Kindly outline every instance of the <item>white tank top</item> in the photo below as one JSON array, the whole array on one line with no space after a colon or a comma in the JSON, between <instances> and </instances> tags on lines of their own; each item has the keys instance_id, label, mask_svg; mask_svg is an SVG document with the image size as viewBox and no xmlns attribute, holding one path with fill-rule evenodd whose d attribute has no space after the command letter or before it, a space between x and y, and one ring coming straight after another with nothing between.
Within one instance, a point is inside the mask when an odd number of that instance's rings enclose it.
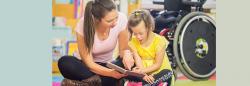
<instances>
[{"instance_id":1,"label":"white tank top","mask_svg":"<svg viewBox=\"0 0 250 86\"><path fill-rule=\"evenodd\" d=\"M118 18L116 26L114 26L111 30L110 28L110 32L108 38L104 40L99 40L97 36L97 34L95 34L93 47L92 51L92 55L95 62L100 62L104 63L109 62L113 60L113 52L116 46L118 40L118 36L121 31L125 30L127 25L127 20L128 22L126 15L122 14L123 13L118 13ZM75 30L76 30L77 33L83 36L83 25L84 19L82 18L78 23ZM75 56L79 59L80 59L80 56L78 51L76 54L75 52Z\"/></svg>"}]
</instances>

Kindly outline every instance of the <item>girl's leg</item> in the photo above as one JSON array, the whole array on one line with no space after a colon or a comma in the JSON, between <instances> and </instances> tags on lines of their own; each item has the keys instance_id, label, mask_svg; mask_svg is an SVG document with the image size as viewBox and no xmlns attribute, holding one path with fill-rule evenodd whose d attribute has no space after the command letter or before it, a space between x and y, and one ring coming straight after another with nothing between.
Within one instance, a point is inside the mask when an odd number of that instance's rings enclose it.
<instances>
[{"instance_id":1,"label":"girl's leg","mask_svg":"<svg viewBox=\"0 0 250 86\"><path fill-rule=\"evenodd\" d=\"M155 84L150 84L145 81L141 78L136 77L132 76L127 76L126 79L133 82L142 82L143 86L159 86L157 85L161 83L159 82L167 82L168 84L168 86L172 85L171 84L172 76L172 71L168 70L169 69L165 69L161 71L153 76L155 80L154 83Z\"/></svg>"},{"instance_id":2,"label":"girl's leg","mask_svg":"<svg viewBox=\"0 0 250 86\"><path fill-rule=\"evenodd\" d=\"M163 69L163 70L153 76L155 78L154 85L155 86L156 86L161 82L166 82L169 84L166 86L170 86L171 85L172 75L173 77L173 72L167 69ZM143 82L144 84L148 84L150 86L152 86L147 83Z\"/></svg>"}]
</instances>

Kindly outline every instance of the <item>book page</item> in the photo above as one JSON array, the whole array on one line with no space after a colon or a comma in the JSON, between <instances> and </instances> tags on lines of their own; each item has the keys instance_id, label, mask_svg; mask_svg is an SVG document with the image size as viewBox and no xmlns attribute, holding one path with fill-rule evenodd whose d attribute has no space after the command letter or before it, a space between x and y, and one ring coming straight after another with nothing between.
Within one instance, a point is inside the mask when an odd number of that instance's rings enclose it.
<instances>
[{"instance_id":1,"label":"book page","mask_svg":"<svg viewBox=\"0 0 250 86\"><path fill-rule=\"evenodd\" d=\"M116 65L109 62L107 63L107 67L114 69L119 72L125 74L138 77L144 77L144 74L140 74L135 72L133 72L129 70L127 70Z\"/></svg>"}]
</instances>

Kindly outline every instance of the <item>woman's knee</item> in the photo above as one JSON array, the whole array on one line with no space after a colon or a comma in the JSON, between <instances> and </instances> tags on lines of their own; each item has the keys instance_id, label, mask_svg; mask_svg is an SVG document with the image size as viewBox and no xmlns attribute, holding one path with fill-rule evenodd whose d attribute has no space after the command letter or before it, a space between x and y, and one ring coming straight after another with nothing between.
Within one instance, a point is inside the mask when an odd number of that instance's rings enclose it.
<instances>
[{"instance_id":1,"label":"woman's knee","mask_svg":"<svg viewBox=\"0 0 250 86\"><path fill-rule=\"evenodd\" d=\"M64 56L60 58L58 62L58 66L60 71L64 77L71 79L74 78L72 79L74 79L80 80L85 79L90 77L95 74L89 70L87 66L86 68L86 64L85 66L83 62L82 64L82 61L77 59L76 57L72 56ZM72 78L70 78L71 76Z\"/></svg>"},{"instance_id":2,"label":"woman's knee","mask_svg":"<svg viewBox=\"0 0 250 86\"><path fill-rule=\"evenodd\" d=\"M80 63L76 61L78 60L74 59L76 58L72 56L62 56L58 61L58 67L60 71L60 72L64 72L65 70L72 69L72 67L76 67L77 63Z\"/></svg>"},{"instance_id":3,"label":"woman's knee","mask_svg":"<svg viewBox=\"0 0 250 86\"><path fill-rule=\"evenodd\" d=\"M64 65L71 64L69 63L74 63L76 61L75 58L76 57L70 56L62 56L58 61L58 66L60 67Z\"/></svg>"},{"instance_id":4,"label":"woman's knee","mask_svg":"<svg viewBox=\"0 0 250 86\"><path fill-rule=\"evenodd\" d=\"M72 56L62 56L58 61L58 63L60 63L73 59L70 57L74 57Z\"/></svg>"}]
</instances>

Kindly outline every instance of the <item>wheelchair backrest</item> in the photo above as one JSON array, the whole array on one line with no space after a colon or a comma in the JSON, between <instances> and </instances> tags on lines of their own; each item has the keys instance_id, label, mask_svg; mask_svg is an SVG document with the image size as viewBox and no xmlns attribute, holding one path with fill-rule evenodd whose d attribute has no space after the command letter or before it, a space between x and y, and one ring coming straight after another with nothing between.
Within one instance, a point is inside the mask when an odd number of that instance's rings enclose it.
<instances>
[{"instance_id":1,"label":"wheelchair backrest","mask_svg":"<svg viewBox=\"0 0 250 86\"><path fill-rule=\"evenodd\" d=\"M164 9L170 11L177 11L184 10L190 12L191 12L191 6L190 5L186 5L182 3L182 0L164 0Z\"/></svg>"},{"instance_id":2,"label":"wheelchair backrest","mask_svg":"<svg viewBox=\"0 0 250 86\"><path fill-rule=\"evenodd\" d=\"M199 0L195 1L187 0L163 0L165 1L161 0L153 0L153 3L156 4L160 4L164 5L164 10L173 11L178 11L183 10L181 11L191 12L191 7L202 7L203 5L206 1L207 0Z\"/></svg>"}]
</instances>

